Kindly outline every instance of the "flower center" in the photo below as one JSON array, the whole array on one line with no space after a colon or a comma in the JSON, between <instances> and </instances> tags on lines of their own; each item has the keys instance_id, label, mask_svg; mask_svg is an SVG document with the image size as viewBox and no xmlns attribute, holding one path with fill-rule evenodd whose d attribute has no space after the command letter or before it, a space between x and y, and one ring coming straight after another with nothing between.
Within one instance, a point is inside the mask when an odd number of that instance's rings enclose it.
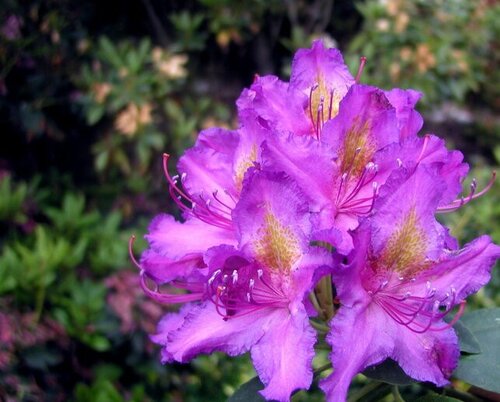
<instances>
[{"instance_id":1,"label":"flower center","mask_svg":"<svg viewBox=\"0 0 500 402\"><path fill-rule=\"evenodd\" d=\"M222 267L214 271L208 280L206 289L208 297L215 305L218 313L226 320L230 318L245 315L266 307L281 307L286 306L287 302L286 297L280 288L274 285L271 279L265 274L264 270L259 268L254 264L239 256L232 256L227 259Z\"/></svg>"}]
</instances>

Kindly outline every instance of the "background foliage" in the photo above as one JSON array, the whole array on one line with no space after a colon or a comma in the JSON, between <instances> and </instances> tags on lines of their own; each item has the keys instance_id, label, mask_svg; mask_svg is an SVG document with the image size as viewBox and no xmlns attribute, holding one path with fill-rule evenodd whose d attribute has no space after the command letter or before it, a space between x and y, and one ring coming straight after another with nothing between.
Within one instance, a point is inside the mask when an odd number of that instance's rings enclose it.
<instances>
[{"instance_id":1,"label":"background foliage","mask_svg":"<svg viewBox=\"0 0 500 402\"><path fill-rule=\"evenodd\" d=\"M30 2L4 0L0 6L0 286L0 399L10 401L175 401L224 400L255 374L246 357L228 360L222 355L203 356L188 365L160 366L157 350L148 339L164 309L145 299L138 287L138 276L127 257L128 236L145 234L147 222L160 211L174 213L161 172L161 152L179 155L205 126L236 126L234 101L243 87L250 84L254 74L274 73L286 77L293 51L319 37L343 50L354 73L360 54L369 57L363 81L384 87L398 86L416 88L426 93L420 106L427 123L426 130L447 137L450 145L461 148L480 183L486 183L491 170L500 163L499 85L499 32L500 5L494 1L440 0L367 0L354 3L329 0L299 1L258 0L108 1L35 0ZM498 184L484 197L446 219L463 243L485 231L500 243L500 190ZM500 306L500 281L497 269L491 284L469 304L469 309ZM294 401L321 400L321 394L317 391L296 394ZM403 388L403 396L416 397L420 391L409 385ZM354 388L359 389L365 381L361 376Z\"/></svg>"}]
</instances>

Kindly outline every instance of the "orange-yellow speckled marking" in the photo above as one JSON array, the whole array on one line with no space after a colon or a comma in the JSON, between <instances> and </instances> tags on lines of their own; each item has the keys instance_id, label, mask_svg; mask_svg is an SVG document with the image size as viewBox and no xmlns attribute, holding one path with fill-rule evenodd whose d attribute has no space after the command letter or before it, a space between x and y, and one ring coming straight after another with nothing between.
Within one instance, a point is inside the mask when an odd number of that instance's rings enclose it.
<instances>
[{"instance_id":1,"label":"orange-yellow speckled marking","mask_svg":"<svg viewBox=\"0 0 500 402\"><path fill-rule=\"evenodd\" d=\"M349 173L354 176L360 175L366 165L371 159L376 150L376 144L370 135L371 123L369 119L361 121L359 117L355 117L352 125L348 130L345 136L343 145L340 151L339 155L341 163L341 173Z\"/></svg>"},{"instance_id":2,"label":"orange-yellow speckled marking","mask_svg":"<svg viewBox=\"0 0 500 402\"><path fill-rule=\"evenodd\" d=\"M282 225L280 221L271 213L267 212L264 217L264 223L258 233L262 236L256 241L254 245L258 260L265 266L274 270L285 271L289 271L294 263L300 256L299 242L289 227Z\"/></svg>"},{"instance_id":3,"label":"orange-yellow speckled marking","mask_svg":"<svg viewBox=\"0 0 500 402\"><path fill-rule=\"evenodd\" d=\"M427 245L427 239L424 229L419 225L417 213L413 206L403 219L389 239L382 254L381 263L386 268L397 272L403 275L410 275L425 268L425 257Z\"/></svg>"},{"instance_id":4,"label":"orange-yellow speckled marking","mask_svg":"<svg viewBox=\"0 0 500 402\"><path fill-rule=\"evenodd\" d=\"M235 174L235 185L237 190L241 192L244 176L246 172L257 160L257 146L254 144L251 148L249 154L245 157L241 159L237 166Z\"/></svg>"}]
</instances>

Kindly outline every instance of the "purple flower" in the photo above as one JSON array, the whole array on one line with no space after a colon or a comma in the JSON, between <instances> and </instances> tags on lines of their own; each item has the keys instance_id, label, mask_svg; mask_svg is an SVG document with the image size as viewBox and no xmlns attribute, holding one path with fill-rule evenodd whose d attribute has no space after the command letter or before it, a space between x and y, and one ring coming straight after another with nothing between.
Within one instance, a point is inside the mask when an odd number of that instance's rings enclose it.
<instances>
[{"instance_id":1,"label":"purple flower","mask_svg":"<svg viewBox=\"0 0 500 402\"><path fill-rule=\"evenodd\" d=\"M210 353L216 350L235 355L250 351L256 370L266 387L261 393L268 399L287 401L294 390L301 388L308 388L312 380L312 359L314 355L315 332L309 323L304 298L314 285L313 276L318 269L331 263L331 256L324 250L309 246L311 226L308 204L296 184L282 174L261 172L254 169L245 180L239 202L233 212L233 220L237 229L238 247L223 245L212 247L204 255L208 273L202 277L186 277L187 289L197 286L199 293L193 293L199 304L186 304L179 313L166 315L159 325L157 334L152 337L153 341L163 346L162 354L164 362L177 361L184 362L201 353ZM188 298L189 294L181 296Z\"/></svg>"},{"instance_id":2,"label":"purple flower","mask_svg":"<svg viewBox=\"0 0 500 402\"><path fill-rule=\"evenodd\" d=\"M447 150L443 141L434 136L418 137L413 132L409 109L402 113L406 106L399 105L400 111L392 105L384 92L376 88L363 85L353 85L341 102L338 115L324 125L320 141L307 137L279 134L270 137L263 143L262 160L263 169L284 171L296 180L312 201L313 211L318 212L315 227L315 239L332 243L341 251L348 252L352 247L352 238L348 231L356 228L360 219L371 213L378 193L391 173L402 166L412 168L419 164L439 167L440 175L446 181L446 190L440 205L445 211L455 206L455 198L461 190L461 183L468 170L461 153ZM391 95L394 101L409 98L414 93L399 90ZM342 235L341 243L334 244L338 230ZM411 131L412 135L401 135Z\"/></svg>"},{"instance_id":3,"label":"purple flower","mask_svg":"<svg viewBox=\"0 0 500 402\"><path fill-rule=\"evenodd\" d=\"M156 217L149 227L149 233L146 237L151 247L141 257L141 267L145 275L159 284L170 282L175 278L189 276L196 270L198 276L205 265L202 254L209 248L221 244L236 245L235 229L231 214L239 197L245 172L260 159L260 144L266 132L262 128L250 126L251 122L249 119L246 126L234 131L219 129L211 129L201 132L194 147L186 151L179 161L178 165L179 175L171 177L167 169L168 155L164 155L164 168L171 197L182 212L184 222L176 221L172 216L163 214ZM151 297L155 295L146 288ZM160 297L165 301L166 294Z\"/></svg>"},{"instance_id":4,"label":"purple flower","mask_svg":"<svg viewBox=\"0 0 500 402\"><path fill-rule=\"evenodd\" d=\"M263 127L278 131L290 132L296 135L309 135L319 138L324 123L336 116L340 102L354 81L343 60L341 53L336 49L325 49L322 41L314 41L311 49L300 49L296 54L293 61L290 83L286 83L273 76L257 77L251 87L243 91L237 102L240 121L244 122L248 118L257 119Z\"/></svg>"},{"instance_id":5,"label":"purple flower","mask_svg":"<svg viewBox=\"0 0 500 402\"><path fill-rule=\"evenodd\" d=\"M332 346L331 358L335 371L320 384L330 401L345 401L350 382L354 376L369 366L390 358L394 359L408 375L420 381L429 381L439 386L445 385L458 362L459 350L455 331L443 319L457 304L463 308L464 299L484 286L490 278L491 267L500 255L500 247L493 244L488 236L482 236L459 250L443 227L433 217L446 188L445 181L439 177L438 170L420 166L412 172L402 167L389 179L375 204L373 215L362 222L354 235L354 249L348 257L348 263L332 274L341 306L331 323L331 331L327 340Z\"/></svg>"}]
</instances>

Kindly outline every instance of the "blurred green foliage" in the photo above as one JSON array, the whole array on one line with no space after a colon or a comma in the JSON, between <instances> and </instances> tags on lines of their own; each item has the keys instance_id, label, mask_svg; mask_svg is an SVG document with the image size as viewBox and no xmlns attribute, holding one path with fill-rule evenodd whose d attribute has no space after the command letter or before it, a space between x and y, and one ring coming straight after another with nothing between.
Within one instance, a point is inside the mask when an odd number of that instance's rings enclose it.
<instances>
[{"instance_id":1,"label":"blurred green foliage","mask_svg":"<svg viewBox=\"0 0 500 402\"><path fill-rule=\"evenodd\" d=\"M239 385L255 376L247 357L228 359L220 354L199 357L190 365L161 366L157 350L147 338L165 310L146 299L139 288L137 272L131 268L126 245L131 234L145 234L147 222L158 212L172 212L161 171L161 151L177 156L192 143L201 129L215 126L232 127L236 124L234 102L242 88L250 84L254 74L286 72L293 52L318 37L345 50L354 73L360 54L369 57L363 82L387 87L412 87L425 92L424 105L439 111L443 102L455 102L468 116L466 126L440 124L432 128L463 150L479 183L486 183L492 169L500 163L499 122L490 113L500 108L498 79L500 54L494 40L499 37L500 8L496 2L379 0L353 2L316 1L213 0L173 1L145 0L141 2L109 0L106 9L98 2L39 0L28 2L5 0L0 6L0 271L0 399L24 401L42 400L107 401L221 401L232 395ZM475 200L461 210L443 217L452 227L453 234L465 242L482 233L489 233L500 243L500 188L496 184L485 197ZM499 306L500 281L497 269L491 284L474 299L470 308ZM293 400L323 400L318 388L309 393L298 393ZM402 392L409 399L420 392L409 387ZM365 382L362 377L353 386L357 391ZM136 249L144 248L144 242L138 239Z\"/></svg>"}]
</instances>

